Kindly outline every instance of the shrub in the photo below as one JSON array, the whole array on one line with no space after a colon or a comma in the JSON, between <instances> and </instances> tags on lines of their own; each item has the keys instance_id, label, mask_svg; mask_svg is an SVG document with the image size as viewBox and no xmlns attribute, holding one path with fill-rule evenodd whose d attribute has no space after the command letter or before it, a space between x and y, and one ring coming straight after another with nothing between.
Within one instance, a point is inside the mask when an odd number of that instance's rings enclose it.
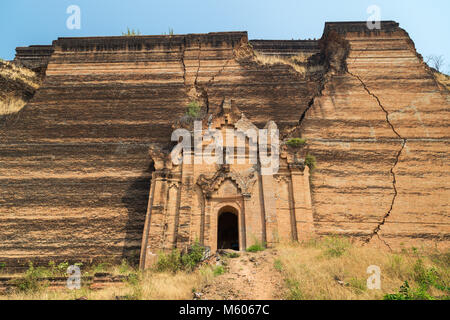
<instances>
[{"instance_id":1,"label":"shrub","mask_svg":"<svg viewBox=\"0 0 450 320\"><path fill-rule=\"evenodd\" d=\"M127 260L126 259L122 259L121 261L121 265L119 267L119 271L121 274L125 274L129 273L130 269L130 267Z\"/></svg>"},{"instance_id":2,"label":"shrub","mask_svg":"<svg viewBox=\"0 0 450 320\"><path fill-rule=\"evenodd\" d=\"M111 264L107 262L102 262L97 264L92 268L92 272L95 274L96 273L106 272L111 266Z\"/></svg>"},{"instance_id":3,"label":"shrub","mask_svg":"<svg viewBox=\"0 0 450 320\"><path fill-rule=\"evenodd\" d=\"M348 240L344 238L336 237L338 236L334 236L332 237L328 237L324 239L324 245L326 249L324 254L330 257L339 257L343 255L350 246L350 244Z\"/></svg>"},{"instance_id":4,"label":"shrub","mask_svg":"<svg viewBox=\"0 0 450 320\"><path fill-rule=\"evenodd\" d=\"M199 117L201 109L201 107L197 101L191 101L188 105L187 107L186 114L188 117L193 118L195 119Z\"/></svg>"},{"instance_id":5,"label":"shrub","mask_svg":"<svg viewBox=\"0 0 450 320\"><path fill-rule=\"evenodd\" d=\"M400 288L398 293L384 295L383 299L386 300L410 300L410 287L408 281L405 281L403 285Z\"/></svg>"},{"instance_id":6,"label":"shrub","mask_svg":"<svg viewBox=\"0 0 450 320\"><path fill-rule=\"evenodd\" d=\"M416 289L412 289L409 285L408 281L405 281L403 285L400 288L398 293L384 295L383 299L386 300L435 300L432 296L427 293L427 289L424 287L420 287Z\"/></svg>"},{"instance_id":7,"label":"shrub","mask_svg":"<svg viewBox=\"0 0 450 320\"><path fill-rule=\"evenodd\" d=\"M435 267L429 268L425 267L422 260L418 259L415 264L413 268L413 272L414 280L423 288L427 291L431 286L439 290L445 291L450 294L450 287L443 281L441 276L438 272Z\"/></svg>"},{"instance_id":8,"label":"shrub","mask_svg":"<svg viewBox=\"0 0 450 320\"><path fill-rule=\"evenodd\" d=\"M67 270L69 266L69 264L66 260L66 262L61 262L63 263L58 264L57 269L60 274L66 274Z\"/></svg>"},{"instance_id":9,"label":"shrub","mask_svg":"<svg viewBox=\"0 0 450 320\"><path fill-rule=\"evenodd\" d=\"M156 270L160 272L169 271L174 273L180 270L181 268L181 257L180 252L176 249L174 249L168 254L161 253L158 258L158 260L156 264Z\"/></svg>"},{"instance_id":10,"label":"shrub","mask_svg":"<svg viewBox=\"0 0 450 320\"><path fill-rule=\"evenodd\" d=\"M305 165L307 165L311 171L315 169L316 167L316 158L312 155L311 154L307 154L305 158Z\"/></svg>"},{"instance_id":11,"label":"shrub","mask_svg":"<svg viewBox=\"0 0 450 320\"><path fill-rule=\"evenodd\" d=\"M437 299L429 294L429 290L433 287L437 289L446 293L447 298L450 292L450 287L443 281L441 276L438 272L434 267L430 268L425 267L422 260L418 259L415 264L413 268L412 275L414 279L419 285L417 288L411 288L408 282L406 280L400 288L398 293L391 294L387 294L384 296L384 300L434 300Z\"/></svg>"},{"instance_id":12,"label":"shrub","mask_svg":"<svg viewBox=\"0 0 450 320\"><path fill-rule=\"evenodd\" d=\"M261 251L265 250L264 245L259 243L255 243L257 244L254 244L246 249L247 252L254 252Z\"/></svg>"},{"instance_id":13,"label":"shrub","mask_svg":"<svg viewBox=\"0 0 450 320\"><path fill-rule=\"evenodd\" d=\"M286 143L288 146L293 147L298 147L302 146L306 144L306 140L302 138L290 138Z\"/></svg>"},{"instance_id":14,"label":"shrub","mask_svg":"<svg viewBox=\"0 0 450 320\"><path fill-rule=\"evenodd\" d=\"M43 275L44 269L40 267L36 268L32 265L34 264L30 262L29 267L24 276L17 279L13 280L13 283L16 287L18 291L23 292L34 292L40 290L44 286L43 283L40 283L39 280Z\"/></svg>"},{"instance_id":15,"label":"shrub","mask_svg":"<svg viewBox=\"0 0 450 320\"><path fill-rule=\"evenodd\" d=\"M135 286L139 285L139 275L136 273L130 273L126 279L126 280L130 285Z\"/></svg>"},{"instance_id":16,"label":"shrub","mask_svg":"<svg viewBox=\"0 0 450 320\"><path fill-rule=\"evenodd\" d=\"M196 101L192 101L186 106L186 110L184 115L178 120L181 126L182 125L192 125L192 124L195 120L199 120L203 118L204 114L204 113L200 104Z\"/></svg>"},{"instance_id":17,"label":"shrub","mask_svg":"<svg viewBox=\"0 0 450 320\"><path fill-rule=\"evenodd\" d=\"M177 249L173 250L168 254L161 253L156 264L156 270L160 272L167 271L175 273L178 271L184 270L190 272L194 270L200 263L202 261L205 249L199 243L194 243L188 250L185 254L181 255Z\"/></svg>"},{"instance_id":18,"label":"shrub","mask_svg":"<svg viewBox=\"0 0 450 320\"><path fill-rule=\"evenodd\" d=\"M1 264L0 262L0 272L6 268L6 264L2 262Z\"/></svg>"},{"instance_id":19,"label":"shrub","mask_svg":"<svg viewBox=\"0 0 450 320\"><path fill-rule=\"evenodd\" d=\"M230 252L232 253L228 253L225 255L229 258L236 258L240 257L240 254L236 252Z\"/></svg>"},{"instance_id":20,"label":"shrub","mask_svg":"<svg viewBox=\"0 0 450 320\"><path fill-rule=\"evenodd\" d=\"M141 35L140 31L138 30L134 31L136 30L132 29L130 30L127 26L127 31L126 33L122 33L122 36L134 36Z\"/></svg>"},{"instance_id":21,"label":"shrub","mask_svg":"<svg viewBox=\"0 0 450 320\"><path fill-rule=\"evenodd\" d=\"M189 249L187 253L182 256L181 259L183 269L187 270L188 271L193 271L196 267L202 260L205 249L198 243L194 243Z\"/></svg>"},{"instance_id":22,"label":"shrub","mask_svg":"<svg viewBox=\"0 0 450 320\"><path fill-rule=\"evenodd\" d=\"M225 268L221 265L217 265L219 266L214 267L213 272L214 276L216 276L221 275L225 273Z\"/></svg>"},{"instance_id":23,"label":"shrub","mask_svg":"<svg viewBox=\"0 0 450 320\"><path fill-rule=\"evenodd\" d=\"M66 275L69 264L67 261L56 265L54 261L50 261L48 264L48 268L44 268L40 267L41 273L45 276L62 276ZM81 267L83 263L75 263L74 265Z\"/></svg>"}]
</instances>

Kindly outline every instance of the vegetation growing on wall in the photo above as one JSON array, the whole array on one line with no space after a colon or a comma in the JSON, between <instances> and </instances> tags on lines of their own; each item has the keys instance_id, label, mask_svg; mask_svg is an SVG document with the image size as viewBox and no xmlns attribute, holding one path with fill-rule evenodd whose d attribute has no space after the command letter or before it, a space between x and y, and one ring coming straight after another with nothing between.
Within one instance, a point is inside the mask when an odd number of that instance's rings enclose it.
<instances>
[{"instance_id":1,"label":"vegetation growing on wall","mask_svg":"<svg viewBox=\"0 0 450 320\"><path fill-rule=\"evenodd\" d=\"M168 33L164 32L163 31L162 35L167 35L171 36L174 35L174 31L173 28L169 27L168 29Z\"/></svg>"},{"instance_id":2,"label":"vegetation growing on wall","mask_svg":"<svg viewBox=\"0 0 450 320\"><path fill-rule=\"evenodd\" d=\"M141 35L141 34L139 30L131 29L127 27L127 32L122 32L122 36L137 36Z\"/></svg>"},{"instance_id":3,"label":"vegetation growing on wall","mask_svg":"<svg viewBox=\"0 0 450 320\"><path fill-rule=\"evenodd\" d=\"M305 165L309 167L310 171L312 171L316 168L317 164L317 162L315 156L311 155L312 154L307 154L305 158Z\"/></svg>"},{"instance_id":4,"label":"vegetation growing on wall","mask_svg":"<svg viewBox=\"0 0 450 320\"><path fill-rule=\"evenodd\" d=\"M199 103L196 101L191 101L188 105L186 111L186 116L191 117L189 118L197 119L200 115L201 111L201 107Z\"/></svg>"},{"instance_id":5,"label":"vegetation growing on wall","mask_svg":"<svg viewBox=\"0 0 450 320\"><path fill-rule=\"evenodd\" d=\"M288 146L293 147L298 147L302 146L306 144L306 139L302 138L290 138L286 143Z\"/></svg>"}]
</instances>

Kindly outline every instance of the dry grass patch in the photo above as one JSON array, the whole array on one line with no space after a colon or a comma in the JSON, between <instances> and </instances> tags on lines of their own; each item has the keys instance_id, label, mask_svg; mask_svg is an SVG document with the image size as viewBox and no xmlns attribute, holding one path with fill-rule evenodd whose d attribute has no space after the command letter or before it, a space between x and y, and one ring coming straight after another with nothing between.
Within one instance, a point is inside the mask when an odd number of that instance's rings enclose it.
<instances>
[{"instance_id":1,"label":"dry grass patch","mask_svg":"<svg viewBox=\"0 0 450 320\"><path fill-rule=\"evenodd\" d=\"M8 61L0 60L0 76L11 80L21 82L31 87L31 88L38 89L40 85L37 74L33 71L24 67L21 67L13 63Z\"/></svg>"},{"instance_id":2,"label":"dry grass patch","mask_svg":"<svg viewBox=\"0 0 450 320\"><path fill-rule=\"evenodd\" d=\"M169 273L159 273L149 272L143 275L142 290L142 299L174 300L183 299L192 299L193 295L193 292L201 288L211 281L214 277L213 268L206 266L193 273L179 272L175 274Z\"/></svg>"},{"instance_id":3,"label":"dry grass patch","mask_svg":"<svg viewBox=\"0 0 450 320\"><path fill-rule=\"evenodd\" d=\"M39 88L41 81L40 77L34 72L24 67L21 67L11 62L0 60L0 116L11 114L17 112L23 108L28 100L33 96L35 91Z\"/></svg>"},{"instance_id":4,"label":"dry grass patch","mask_svg":"<svg viewBox=\"0 0 450 320\"><path fill-rule=\"evenodd\" d=\"M182 255L176 250L168 254L161 254L157 263L154 267L144 271L138 271L136 267L129 264L125 259L119 264L114 264L110 262L104 262L84 268L81 264L82 276L92 276L98 273L106 273L112 276L125 276L122 283L111 283L105 288L93 290L89 283L84 284L80 290L70 290L63 288L56 289L48 287L48 283L39 280L54 276L67 276L65 272L69 264L65 262L57 265L51 261L47 267L34 267L31 263L26 273L22 274L14 292L0 297L0 299L25 300L67 300L73 299L106 300L116 299L131 300L170 300L193 299L193 292L205 286L214 278L216 271L214 267L207 264L202 264L201 260L204 248L194 243L188 252Z\"/></svg>"},{"instance_id":5,"label":"dry grass patch","mask_svg":"<svg viewBox=\"0 0 450 320\"><path fill-rule=\"evenodd\" d=\"M12 96L13 97L8 97L1 99L0 100L0 115L6 115L18 112L19 111L25 106L26 102L21 98L16 97Z\"/></svg>"},{"instance_id":6,"label":"dry grass patch","mask_svg":"<svg viewBox=\"0 0 450 320\"><path fill-rule=\"evenodd\" d=\"M437 72L438 71L433 71L435 77L437 81L443 85L449 90L450 90L450 76L443 73Z\"/></svg>"},{"instance_id":7,"label":"dry grass patch","mask_svg":"<svg viewBox=\"0 0 450 320\"><path fill-rule=\"evenodd\" d=\"M305 75L307 71L306 67L301 64L306 64L308 56L304 54L299 54L295 56L289 57L284 57L277 55L266 55L255 51L255 61L262 65L274 65L281 64L290 66L298 73Z\"/></svg>"},{"instance_id":8,"label":"dry grass patch","mask_svg":"<svg viewBox=\"0 0 450 320\"><path fill-rule=\"evenodd\" d=\"M319 64L311 65L308 63L310 58L313 54L300 53L296 55L291 56L269 55L254 51L254 60L259 64L264 66L269 65L279 65L277 64L287 65L291 67L298 73L304 76L304 75L316 73L324 71L324 66Z\"/></svg>"},{"instance_id":9,"label":"dry grass patch","mask_svg":"<svg viewBox=\"0 0 450 320\"><path fill-rule=\"evenodd\" d=\"M121 283L117 284L113 284L103 289L93 290L84 285L80 290L56 289L43 287L38 290L23 292L17 291L7 295L0 295L0 300L72 300L76 299L101 300L113 300L117 299L128 300L169 300L192 299L194 291L202 287L211 281L214 276L212 267L205 266L192 273L184 272L171 273L165 272L157 272L150 270L143 272L130 272L128 279Z\"/></svg>"},{"instance_id":10,"label":"dry grass patch","mask_svg":"<svg viewBox=\"0 0 450 320\"><path fill-rule=\"evenodd\" d=\"M448 297L449 275L449 254L443 254L436 251L432 253L407 252L391 253L378 249L358 246L343 238L326 238L326 239L297 244L286 244L278 246L279 258L277 270L280 270L286 281L286 299L327 299L338 300L361 299L383 299L386 294L399 292L399 288L407 281L411 288L419 288L423 282L423 278L435 272L441 285L446 286L448 290L440 290L430 285L427 293L433 297ZM369 290L366 285L367 279L370 275L365 272L370 265L380 266L381 272L381 290Z\"/></svg>"}]
</instances>

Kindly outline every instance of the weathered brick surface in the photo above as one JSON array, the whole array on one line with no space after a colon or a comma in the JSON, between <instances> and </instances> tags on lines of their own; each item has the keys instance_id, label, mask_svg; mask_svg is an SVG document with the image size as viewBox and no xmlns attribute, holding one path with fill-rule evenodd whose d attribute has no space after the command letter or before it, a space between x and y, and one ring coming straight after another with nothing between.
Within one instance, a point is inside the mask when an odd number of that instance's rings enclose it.
<instances>
[{"instance_id":1,"label":"weathered brick surface","mask_svg":"<svg viewBox=\"0 0 450 320\"><path fill-rule=\"evenodd\" d=\"M326 83L321 97L316 98L303 123L304 134L312 144L311 149L316 156L319 164L318 170L313 174L312 187L314 218L317 233L322 234L336 233L360 236L367 241L382 241L392 247L426 244L435 244L442 247L448 247L450 231L448 215L449 201L449 110L450 103L448 90L438 85L428 68L417 53L411 40L406 32L392 24L384 26L382 31L362 32L363 27L354 25L347 28L341 24L328 24L329 29L337 29L350 44L350 51L346 61L348 72L332 76Z\"/></svg>"},{"instance_id":2,"label":"weathered brick surface","mask_svg":"<svg viewBox=\"0 0 450 320\"><path fill-rule=\"evenodd\" d=\"M253 123L262 128L268 120L274 120L281 130L289 129L303 119L302 131L318 161L318 167L311 179L313 224L306 227L318 234L338 233L357 236L365 240L380 238L392 247L405 243L437 242L440 246L448 246L449 225L448 216L449 183L448 126L449 95L435 80L416 52L408 34L393 23L384 23L382 31L368 31L362 23L326 24L325 34L334 29L349 42L350 50L346 59L347 72L331 72L323 79L313 79L297 73L287 65L262 66L250 59L237 59L239 49L247 43L247 34L242 32L195 35L80 38L61 38L55 41L43 84L29 104L17 114L0 123L0 147L0 260L8 263L22 263L30 259L78 260L110 257L119 259L140 250L153 167L147 150L151 143L168 143L174 122L184 115L186 104L197 98L207 112L216 113L223 98L230 98ZM265 42L254 42L254 47L268 53L317 52L319 42ZM170 232L184 227L184 222L178 219ZM212 229L210 216L198 222ZM195 231L186 228L182 234L193 236ZM277 224L285 225L286 217L278 217ZM176 219L173 212L162 222ZM279 205L286 207L287 200L278 200ZM254 233L265 233L261 225ZM204 233L202 237L207 240L212 233ZM295 234L290 226L285 232Z\"/></svg>"},{"instance_id":3,"label":"weathered brick surface","mask_svg":"<svg viewBox=\"0 0 450 320\"><path fill-rule=\"evenodd\" d=\"M316 88L286 66L262 67L252 61L238 62L235 58L235 51L248 40L245 32L198 35L89 38L60 38L53 43L54 50L47 69L45 81L29 104L17 114L10 117L0 127L0 186L1 260L7 263L25 263L28 259L55 260L74 260L129 256L135 250L139 251L147 206L152 168L147 148L151 143L169 141L174 121L184 115L186 106L192 99L197 98L214 113L224 96L233 98L243 111L257 123L266 124L268 116L281 124L296 124Z\"/></svg>"}]
</instances>

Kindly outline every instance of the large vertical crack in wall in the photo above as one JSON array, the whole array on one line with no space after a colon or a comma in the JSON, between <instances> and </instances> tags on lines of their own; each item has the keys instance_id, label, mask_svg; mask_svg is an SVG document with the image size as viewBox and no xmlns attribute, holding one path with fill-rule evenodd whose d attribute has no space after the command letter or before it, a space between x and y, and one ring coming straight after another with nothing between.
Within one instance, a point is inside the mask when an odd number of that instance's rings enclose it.
<instances>
[{"instance_id":1,"label":"large vertical crack in wall","mask_svg":"<svg viewBox=\"0 0 450 320\"><path fill-rule=\"evenodd\" d=\"M326 67L326 69L320 78L318 88L301 115L299 120L298 127L302 127L309 111L316 103L316 98L321 97L327 84L332 78L334 74L343 74L347 73L352 77L358 80L364 89L376 102L385 115L385 120L388 125L397 138L401 141L401 146L395 155L395 159L389 171L392 178L392 182L393 196L388 210L383 214L382 218L371 231L365 242L369 243L375 236L390 249L389 244L381 238L379 233L382 227L390 216L394 208L398 194L397 185L396 168L399 162L400 157L407 142L407 139L401 136L390 120L390 116L388 111L383 105L380 100L367 86L360 77L348 71L346 59L349 57L350 47L348 41L344 39L339 35L331 34L323 39L323 47L321 54L323 58L322 62ZM358 59L358 55L353 62Z\"/></svg>"},{"instance_id":2,"label":"large vertical crack in wall","mask_svg":"<svg viewBox=\"0 0 450 320\"><path fill-rule=\"evenodd\" d=\"M216 77L220 76L224 71L227 67L231 61L235 59L235 55L233 52L233 57L227 59L220 69L220 70L213 74L211 78L203 84L198 83L198 76L200 71L201 65L201 45L199 44L198 67L194 84L195 88L200 94L205 104L206 108L206 113L208 114L210 110L209 105L209 98L208 89L210 85L214 83ZM240 45L239 47L235 50L240 50Z\"/></svg>"},{"instance_id":3,"label":"large vertical crack in wall","mask_svg":"<svg viewBox=\"0 0 450 320\"><path fill-rule=\"evenodd\" d=\"M199 46L198 51L198 58L197 56L198 62L198 66L194 82L194 86L196 90L197 93L202 99L206 109L206 114L210 113L209 112L209 97L206 88L198 83L198 78L201 66L201 49L202 51L200 39L197 46Z\"/></svg>"},{"instance_id":4,"label":"large vertical crack in wall","mask_svg":"<svg viewBox=\"0 0 450 320\"><path fill-rule=\"evenodd\" d=\"M395 159L389 171L392 178L392 182L393 196L388 210L383 215L381 219L370 233L365 242L368 243L376 236L390 248L389 244L382 239L379 234L380 230L390 216L398 196L396 170L400 157L407 142L407 139L402 137L390 120L390 115L377 96L371 91L360 77L348 71L347 66L345 62L348 56L349 48L348 44L343 40L338 41L334 39L330 40L331 46L336 41L342 52L336 57L332 56L328 56L324 53L324 59L322 63L326 64L327 61L331 61L319 78L317 78L313 81L318 81L318 87L305 108L300 117L297 128L302 126L309 110L316 104L316 98L321 97L328 82L332 79L334 73L343 74L347 73L358 81L364 89L376 102L385 115L385 120L388 125L397 138L401 141L401 146L395 156ZM235 57L226 60L219 70L212 75L210 79L206 81L200 81L200 74L202 66L202 47L199 41L198 46L197 63L195 73L195 77L192 82L187 83L186 68L184 60L184 50L182 54L183 77L185 86L191 93L191 97L195 96L202 99L207 112L209 112L209 104L208 87L214 83L216 77L221 74Z\"/></svg>"},{"instance_id":5,"label":"large vertical crack in wall","mask_svg":"<svg viewBox=\"0 0 450 320\"><path fill-rule=\"evenodd\" d=\"M312 97L307 106L300 117L299 122L299 126L301 126L305 118L307 113L313 106L316 98L322 96L322 93L325 87L325 86L329 79L329 78L326 74L322 76L320 80L320 84L315 95Z\"/></svg>"},{"instance_id":6,"label":"large vertical crack in wall","mask_svg":"<svg viewBox=\"0 0 450 320\"><path fill-rule=\"evenodd\" d=\"M201 62L202 44L199 38L198 42L197 67L195 73L195 77L193 83L187 84L187 69L185 64L185 60L186 40L184 46L180 49L182 50L180 60L183 72L183 80L186 91L190 99L201 99L205 108L206 115L210 112L209 100L208 87L214 83L216 77L220 76L222 73L230 63L230 62L235 59L234 53L232 58L227 59L221 67L219 71L212 75L208 81L201 83L198 81L201 67L202 69Z\"/></svg>"},{"instance_id":7,"label":"large vertical crack in wall","mask_svg":"<svg viewBox=\"0 0 450 320\"><path fill-rule=\"evenodd\" d=\"M385 114L386 121L396 136L402 141L400 150L397 152L394 163L390 169L390 171L392 178L392 182L394 194L391 203L389 210L385 213L382 219L373 230L372 232L366 240L366 244L370 242L374 236L377 236L386 246L390 248L389 244L380 237L379 232L389 217L394 207L398 192L396 184L396 178L395 169L398 163L403 150L407 142L407 139L401 136L390 121L389 117L389 113L386 109L382 104L379 98L373 93L370 90L365 83L359 76L352 73L347 70L347 73L359 81L366 92L376 100L379 106Z\"/></svg>"}]
</instances>

